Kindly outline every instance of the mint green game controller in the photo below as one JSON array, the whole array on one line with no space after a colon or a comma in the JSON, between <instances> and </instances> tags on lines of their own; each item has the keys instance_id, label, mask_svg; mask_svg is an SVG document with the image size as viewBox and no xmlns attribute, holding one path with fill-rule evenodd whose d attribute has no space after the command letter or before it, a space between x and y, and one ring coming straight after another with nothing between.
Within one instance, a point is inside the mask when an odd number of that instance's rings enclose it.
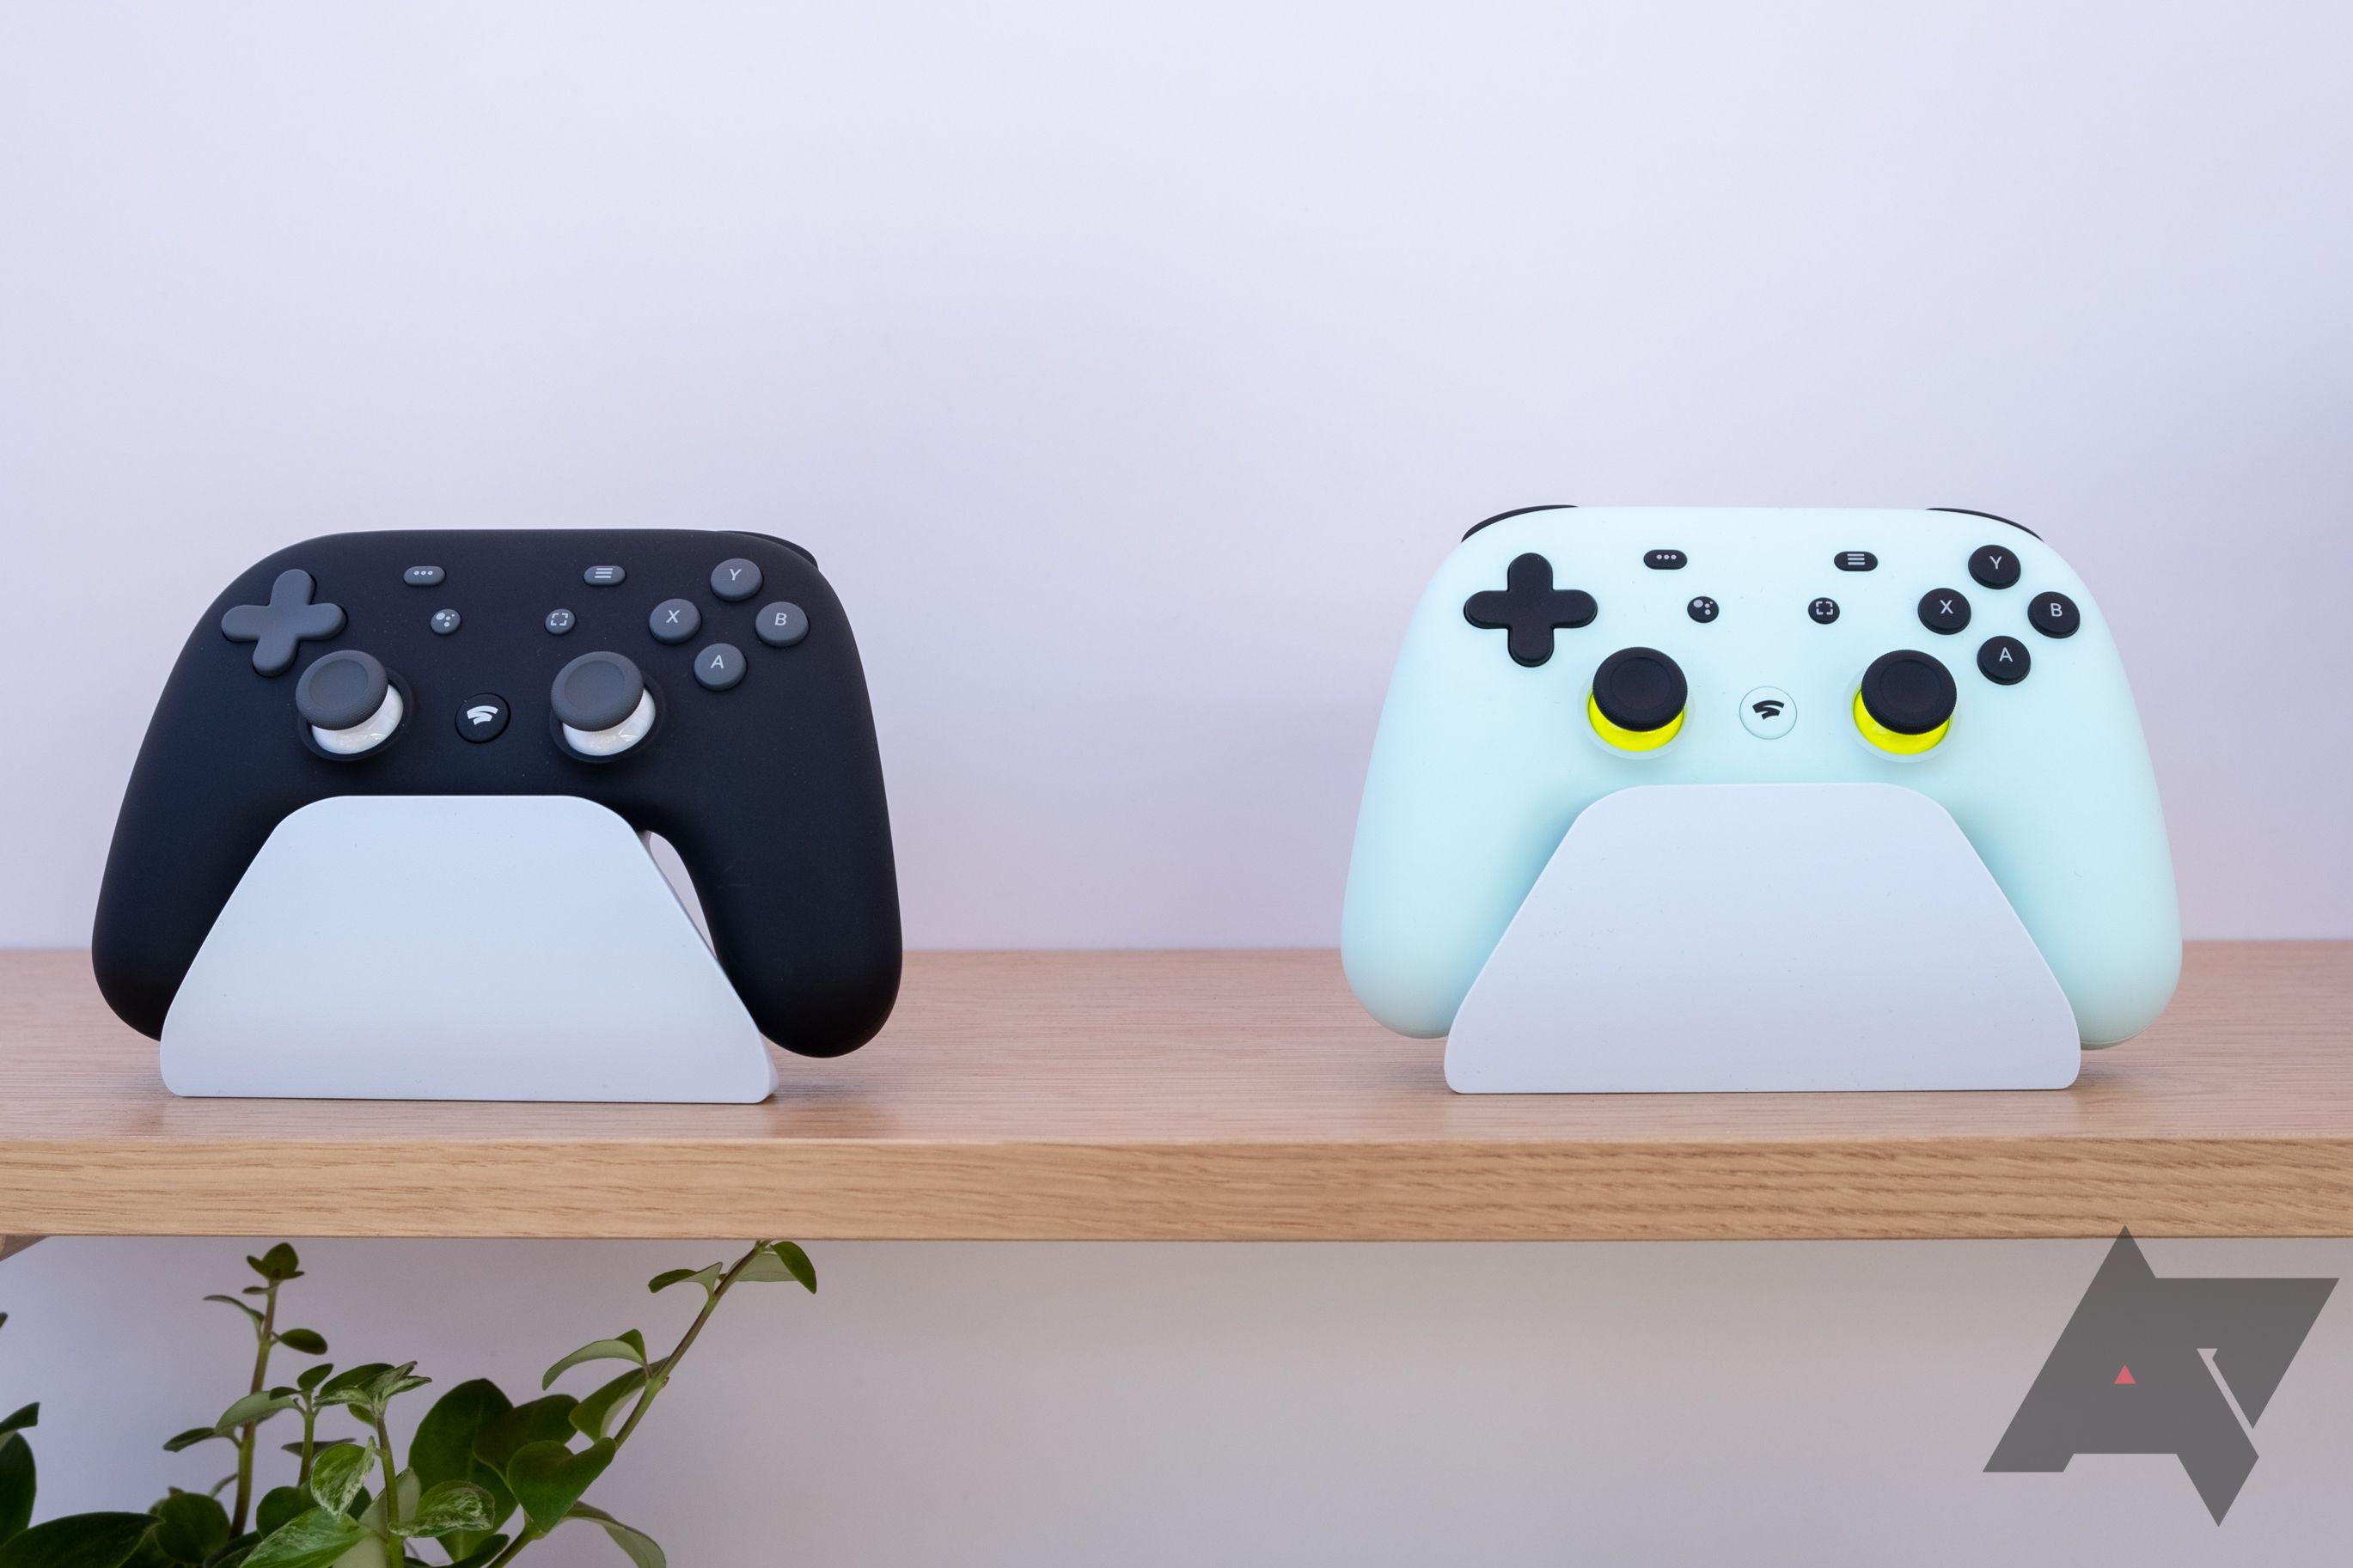
<instances>
[{"instance_id":1,"label":"mint green game controller","mask_svg":"<svg viewBox=\"0 0 2353 1568\"><path fill-rule=\"evenodd\" d=\"M1352 988L1374 1017L1409 1037L1443 1036L1505 930L1580 812L1632 785L1878 783L1915 790L1947 811L2010 902L2069 1002L2084 1046L2115 1045L2148 1026L2172 994L2181 962L2179 912L2161 808L2133 700L2107 623L2075 573L2031 531L1990 515L1950 510L1546 508L1506 513L1473 528L1440 567L1412 618L1378 728L1358 823L1343 918L1343 960Z\"/></svg>"}]
</instances>

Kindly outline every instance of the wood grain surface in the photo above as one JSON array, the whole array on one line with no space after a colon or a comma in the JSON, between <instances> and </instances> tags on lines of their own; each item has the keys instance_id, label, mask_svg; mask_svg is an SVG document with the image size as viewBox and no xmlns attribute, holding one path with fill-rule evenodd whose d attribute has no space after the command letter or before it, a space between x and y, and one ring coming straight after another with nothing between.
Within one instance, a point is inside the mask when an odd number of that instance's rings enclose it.
<instances>
[{"instance_id":1,"label":"wood grain surface","mask_svg":"<svg viewBox=\"0 0 2353 1568\"><path fill-rule=\"evenodd\" d=\"M2154 1030L2124 1047L2088 1056L2080 1084L2062 1092L1741 1096L1456 1097L1443 1086L1439 1043L1391 1037L1360 1012L1329 952L934 953L912 955L899 1010L877 1042L833 1062L779 1057L784 1088L763 1106L711 1108L174 1100L157 1079L154 1047L105 1010L81 952L0 952L0 1235L187 1234L1148 1239L1657 1239L2081 1237L2353 1235L2353 942L2193 943L2179 995Z\"/></svg>"}]
</instances>

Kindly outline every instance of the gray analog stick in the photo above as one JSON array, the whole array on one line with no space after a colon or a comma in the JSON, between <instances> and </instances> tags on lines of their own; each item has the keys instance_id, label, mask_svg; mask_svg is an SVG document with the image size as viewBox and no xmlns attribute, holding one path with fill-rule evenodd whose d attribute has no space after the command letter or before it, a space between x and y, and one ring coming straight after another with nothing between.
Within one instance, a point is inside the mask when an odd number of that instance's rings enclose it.
<instances>
[{"instance_id":1,"label":"gray analog stick","mask_svg":"<svg viewBox=\"0 0 2353 1568\"><path fill-rule=\"evenodd\" d=\"M645 693L643 676L632 660L616 652L594 651L576 658L559 670L551 690L551 707L559 722L574 730L591 732L611 730L633 715Z\"/></svg>"},{"instance_id":2,"label":"gray analog stick","mask_svg":"<svg viewBox=\"0 0 2353 1568\"><path fill-rule=\"evenodd\" d=\"M362 650L345 649L329 653L311 663L299 679L295 690L295 707L304 721L319 729L332 731L346 731L370 719L384 706L388 687L387 672L376 658Z\"/></svg>"}]
</instances>

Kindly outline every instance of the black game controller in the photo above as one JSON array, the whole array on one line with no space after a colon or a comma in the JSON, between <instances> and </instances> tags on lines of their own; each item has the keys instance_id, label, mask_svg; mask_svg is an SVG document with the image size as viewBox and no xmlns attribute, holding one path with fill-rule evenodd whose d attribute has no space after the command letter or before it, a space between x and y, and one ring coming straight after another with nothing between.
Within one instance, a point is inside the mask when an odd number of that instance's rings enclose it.
<instances>
[{"instance_id":1,"label":"black game controller","mask_svg":"<svg viewBox=\"0 0 2353 1568\"><path fill-rule=\"evenodd\" d=\"M718 960L762 1034L795 1052L824 1058L852 1050L878 1032L896 999L902 950L883 782L860 660L842 606L806 551L765 535L701 531L418 531L332 534L284 550L248 570L208 610L181 652L142 744L119 817L97 910L92 958L100 992L127 1024L159 1038L177 989L240 879L277 825L298 808L331 796L576 795L671 842L696 885ZM433 976L400 974L397 952L382 957L396 984L432 985ZM462 859L463 845L418 847Z\"/></svg>"}]
</instances>

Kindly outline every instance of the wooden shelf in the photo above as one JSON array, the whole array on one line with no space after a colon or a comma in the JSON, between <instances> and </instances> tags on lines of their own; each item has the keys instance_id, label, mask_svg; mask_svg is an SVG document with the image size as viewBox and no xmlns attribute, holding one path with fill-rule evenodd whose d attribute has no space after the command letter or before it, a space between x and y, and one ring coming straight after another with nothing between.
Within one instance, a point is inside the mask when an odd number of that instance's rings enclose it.
<instances>
[{"instance_id":1,"label":"wooden shelf","mask_svg":"<svg viewBox=\"0 0 2353 1568\"><path fill-rule=\"evenodd\" d=\"M879 1238L1428 1239L2010 1237L2101 1236L2353 1235L2353 942L2192 944L2179 996L2142 1039L2092 1058L2072 1091L1927 1095L1459 1098L1442 1085L1440 1045L1389 1037L1356 1007L1330 952L915 954L896 1016L881 1039L837 1062L783 1059L784 1089L762 1107L689 1108L175 1100L160 1086L152 1046L106 1012L79 952L0 952L0 1234L229 1234Z\"/></svg>"}]
</instances>

